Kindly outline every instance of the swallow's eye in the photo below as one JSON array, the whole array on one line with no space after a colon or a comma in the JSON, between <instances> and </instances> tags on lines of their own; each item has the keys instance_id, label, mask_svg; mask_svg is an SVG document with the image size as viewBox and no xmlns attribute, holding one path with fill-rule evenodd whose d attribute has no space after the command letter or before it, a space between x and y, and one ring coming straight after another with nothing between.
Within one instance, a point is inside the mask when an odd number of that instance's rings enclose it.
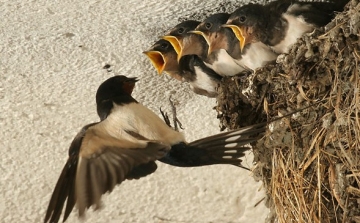
<instances>
[{"instance_id":1,"label":"swallow's eye","mask_svg":"<svg viewBox=\"0 0 360 223\"><path fill-rule=\"evenodd\" d=\"M246 21L246 16L240 16L239 19L240 22L242 23Z\"/></svg>"},{"instance_id":2,"label":"swallow's eye","mask_svg":"<svg viewBox=\"0 0 360 223\"><path fill-rule=\"evenodd\" d=\"M163 43L162 45L161 43L161 48L164 49L165 49L169 46L168 45L167 43Z\"/></svg>"},{"instance_id":3,"label":"swallow's eye","mask_svg":"<svg viewBox=\"0 0 360 223\"><path fill-rule=\"evenodd\" d=\"M184 28L179 28L178 31L179 34L185 33L183 32L185 31Z\"/></svg>"},{"instance_id":4,"label":"swallow's eye","mask_svg":"<svg viewBox=\"0 0 360 223\"><path fill-rule=\"evenodd\" d=\"M206 29L210 29L212 27L212 23L205 23L205 27Z\"/></svg>"}]
</instances>

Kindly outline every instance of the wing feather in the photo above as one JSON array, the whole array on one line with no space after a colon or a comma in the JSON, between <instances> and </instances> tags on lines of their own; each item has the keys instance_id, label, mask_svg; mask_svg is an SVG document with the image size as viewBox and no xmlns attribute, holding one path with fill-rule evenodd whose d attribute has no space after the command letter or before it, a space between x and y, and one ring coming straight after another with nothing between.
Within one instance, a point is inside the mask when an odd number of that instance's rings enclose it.
<instances>
[{"instance_id":1,"label":"wing feather","mask_svg":"<svg viewBox=\"0 0 360 223\"><path fill-rule=\"evenodd\" d=\"M63 219L64 222L68 217L76 203L79 212L79 216L83 216L86 210L94 205L96 210L101 207L101 195L112 191L116 185L121 183L126 179L138 179L156 171L156 165L154 161L160 159L170 150L170 146L157 142L146 140L138 140L130 141L125 139L112 137L105 131L97 126L97 122L84 127L81 131L75 138L69 150L69 158L59 178L48 206L44 222L58 222L64 207L65 202L67 202ZM133 168L135 172L132 172Z\"/></svg>"},{"instance_id":2,"label":"wing feather","mask_svg":"<svg viewBox=\"0 0 360 223\"><path fill-rule=\"evenodd\" d=\"M78 166L76 180L77 207L78 207L80 216L84 215L86 209L94 205L96 209L101 207L100 201L102 194L112 191L115 186L122 183L134 168L154 161L164 156L170 150L170 146L147 140L140 140L133 142L122 139L114 138L98 130L96 126L89 129L84 138L80 151L81 161Z\"/></svg>"}]
</instances>

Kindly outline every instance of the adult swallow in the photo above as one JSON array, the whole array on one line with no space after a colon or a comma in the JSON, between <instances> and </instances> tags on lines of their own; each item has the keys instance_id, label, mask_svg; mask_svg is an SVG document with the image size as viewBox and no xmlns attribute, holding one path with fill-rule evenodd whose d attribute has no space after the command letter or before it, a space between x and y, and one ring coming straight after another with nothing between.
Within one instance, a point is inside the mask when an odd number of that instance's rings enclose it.
<instances>
[{"instance_id":1,"label":"adult swallow","mask_svg":"<svg viewBox=\"0 0 360 223\"><path fill-rule=\"evenodd\" d=\"M248 43L261 42L269 46L277 53L288 53L293 44L304 34L307 33L312 32L315 28L323 26L330 22L333 17L335 11L342 10L344 6L349 0L342 0L334 2L301 2L290 0L278 0L265 5L255 4L249 4L241 7L232 13L226 25L232 29L240 42L240 48L243 50Z\"/></svg>"},{"instance_id":2,"label":"adult swallow","mask_svg":"<svg viewBox=\"0 0 360 223\"><path fill-rule=\"evenodd\" d=\"M121 183L127 179L138 179L152 173L157 169L156 160L175 166L184 167L192 167L217 164L229 164L241 167L241 159L249 148L244 145L256 141L265 130L267 123L263 123L232 131L215 135L188 143L185 140L183 134L174 130L167 125L153 112L136 101L131 95L135 85L136 79L123 76L114 76L102 83L96 93L97 112L101 121L84 126L71 143L69 150L69 157L57 182L49 203L44 222L58 222L64 208L63 222L67 219L75 205L77 205L79 216L83 216L86 210L92 206L96 209L100 208L102 194L112 191L116 185Z\"/></svg>"},{"instance_id":3,"label":"adult swallow","mask_svg":"<svg viewBox=\"0 0 360 223\"><path fill-rule=\"evenodd\" d=\"M143 52L148 56L152 63L159 73L164 72L177 79L189 83L192 90L197 94L203 95L209 97L217 97L217 87L222 77L210 68L206 66L204 62L196 55L186 55L181 57L179 63L177 60L177 54L173 46L166 40L160 39L147 51Z\"/></svg>"},{"instance_id":4,"label":"adult swallow","mask_svg":"<svg viewBox=\"0 0 360 223\"><path fill-rule=\"evenodd\" d=\"M170 43L169 41L163 39L159 39L155 44L151 46L149 50L142 52L148 56L151 62L160 75L164 72L176 79L181 81L182 79L181 75L180 74L179 64L177 60L177 54L174 48Z\"/></svg>"},{"instance_id":5,"label":"adult swallow","mask_svg":"<svg viewBox=\"0 0 360 223\"><path fill-rule=\"evenodd\" d=\"M225 23L229 20L230 14L224 13L219 13L211 16L198 25L196 29L193 33L201 34L209 45L209 53L207 61L215 71L219 72L218 70L225 72L228 76L232 74L229 69L233 69L233 73L237 74L245 70L254 70L261 67L277 58L277 54L272 51L271 48L261 43L256 43L249 45L244 49L240 49L240 43L235 34L231 30L226 27Z\"/></svg>"}]
</instances>

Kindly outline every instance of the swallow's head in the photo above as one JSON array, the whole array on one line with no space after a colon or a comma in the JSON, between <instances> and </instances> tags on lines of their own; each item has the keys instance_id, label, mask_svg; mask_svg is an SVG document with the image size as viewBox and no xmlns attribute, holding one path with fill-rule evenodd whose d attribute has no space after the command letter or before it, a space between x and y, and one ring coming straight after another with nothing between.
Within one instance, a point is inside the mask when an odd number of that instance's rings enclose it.
<instances>
[{"instance_id":1,"label":"swallow's head","mask_svg":"<svg viewBox=\"0 0 360 223\"><path fill-rule=\"evenodd\" d=\"M127 77L122 75L118 75L113 77L112 77L103 82L99 87L96 94L96 100L97 104L107 100L112 100L112 98L125 95L131 95L132 92L135 86L135 83L139 80L135 77Z\"/></svg>"},{"instance_id":2,"label":"swallow's head","mask_svg":"<svg viewBox=\"0 0 360 223\"><path fill-rule=\"evenodd\" d=\"M163 71L164 72L176 79L181 80L181 77L176 74L179 68L179 66L177 60L177 54L174 48L170 42L164 39L159 39L149 50L142 52L147 55L160 76L161 75Z\"/></svg>"},{"instance_id":3,"label":"swallow's head","mask_svg":"<svg viewBox=\"0 0 360 223\"><path fill-rule=\"evenodd\" d=\"M223 29L222 25L225 24L230 16L230 14L226 13L219 13L211 15L207 18L201 23L197 26L196 30L204 32L218 32L222 29Z\"/></svg>"},{"instance_id":4,"label":"swallow's head","mask_svg":"<svg viewBox=\"0 0 360 223\"><path fill-rule=\"evenodd\" d=\"M225 28L221 25L224 25L227 21L230 15L231 14L223 13L217 13L207 18L204 22L200 23L194 31L190 31L190 33L194 33L203 36L206 41L209 47L208 50L208 55L211 54L214 49L218 44L217 45L218 42L223 40L223 37L224 33L220 31Z\"/></svg>"},{"instance_id":5,"label":"swallow's head","mask_svg":"<svg viewBox=\"0 0 360 223\"><path fill-rule=\"evenodd\" d=\"M180 23L173 28L169 30L166 34L166 35L178 37L183 37L181 36L187 35L188 32L195 29L200 23L199 21L189 20L187 20Z\"/></svg>"},{"instance_id":6,"label":"swallow's head","mask_svg":"<svg viewBox=\"0 0 360 223\"><path fill-rule=\"evenodd\" d=\"M243 6L234 11L230 16L227 21L226 24L230 24L240 26L257 26L258 24L262 23L264 19L269 19L264 14L264 9L263 5L257 4L249 4L244 6Z\"/></svg>"},{"instance_id":7,"label":"swallow's head","mask_svg":"<svg viewBox=\"0 0 360 223\"><path fill-rule=\"evenodd\" d=\"M184 48L190 48L187 46L191 46L196 39L193 38L194 34L188 32L194 30L200 23L200 22L192 20L188 20L183 22L182 22L177 25L173 28L171 29L163 36L161 38L170 42L175 50L178 56L177 59L179 61L181 57L187 53L188 52L184 52Z\"/></svg>"},{"instance_id":8,"label":"swallow's head","mask_svg":"<svg viewBox=\"0 0 360 223\"><path fill-rule=\"evenodd\" d=\"M166 71L166 66L169 58L171 58L171 55L175 55L175 61L176 59L176 52L173 47L170 43L169 41L162 39L158 40L155 44L151 46L149 50L142 52L146 55L147 55L151 62L158 72L160 76L165 69Z\"/></svg>"},{"instance_id":9,"label":"swallow's head","mask_svg":"<svg viewBox=\"0 0 360 223\"><path fill-rule=\"evenodd\" d=\"M226 23L223 27L231 28L235 35L240 42L240 47L242 51L246 44L258 41L255 34L254 30L258 30L263 22L261 13L263 10L262 6L258 4L248 4L234 11L230 16Z\"/></svg>"}]
</instances>

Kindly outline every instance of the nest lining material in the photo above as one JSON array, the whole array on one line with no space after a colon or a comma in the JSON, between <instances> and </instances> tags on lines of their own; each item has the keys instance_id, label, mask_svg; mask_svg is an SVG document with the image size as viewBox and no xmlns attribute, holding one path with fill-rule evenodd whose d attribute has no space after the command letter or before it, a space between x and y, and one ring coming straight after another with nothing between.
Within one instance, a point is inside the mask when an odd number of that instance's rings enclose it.
<instances>
[{"instance_id":1,"label":"nest lining material","mask_svg":"<svg viewBox=\"0 0 360 223\"><path fill-rule=\"evenodd\" d=\"M272 212L267 222L360 222L360 63L360 0L352 0L347 6L345 11L337 15L335 19L325 27L314 31L300 39L289 54L280 56L276 64L269 65L247 76L223 78L218 90L217 109L222 128L234 129L253 124L312 105L315 105L298 113L289 118L271 124L268 133L253 146L255 167L253 171L255 179L263 181L267 191L267 204Z\"/></svg>"}]
</instances>

